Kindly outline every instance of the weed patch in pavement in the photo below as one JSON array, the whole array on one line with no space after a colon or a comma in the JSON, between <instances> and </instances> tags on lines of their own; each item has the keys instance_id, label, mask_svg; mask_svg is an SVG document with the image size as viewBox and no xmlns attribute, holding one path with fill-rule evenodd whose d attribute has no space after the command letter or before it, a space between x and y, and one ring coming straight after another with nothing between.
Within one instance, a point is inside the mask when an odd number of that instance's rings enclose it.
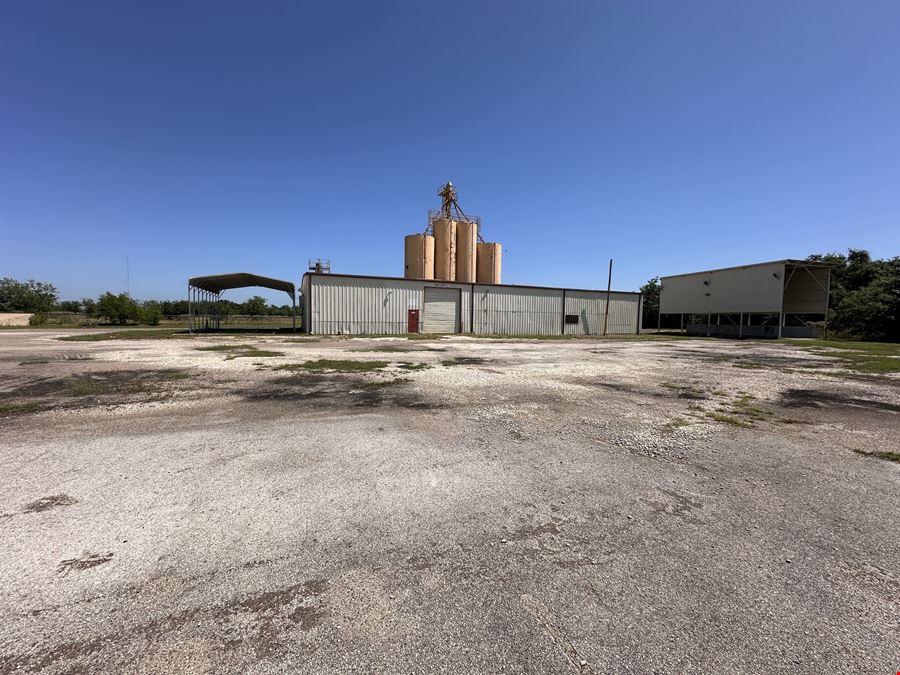
<instances>
[{"instance_id":1,"label":"weed patch in pavement","mask_svg":"<svg viewBox=\"0 0 900 675\"><path fill-rule=\"evenodd\" d=\"M69 506L77 503L78 500L66 494L57 494L40 498L25 505L22 509L22 513L33 513L46 511L61 506Z\"/></svg>"},{"instance_id":2,"label":"weed patch in pavement","mask_svg":"<svg viewBox=\"0 0 900 675\"><path fill-rule=\"evenodd\" d=\"M849 369L859 372L873 374L887 374L900 372L900 344L890 343L826 340L784 340L786 344L799 346L816 355L841 359Z\"/></svg>"},{"instance_id":3,"label":"weed patch in pavement","mask_svg":"<svg viewBox=\"0 0 900 675\"><path fill-rule=\"evenodd\" d=\"M371 360L366 360L362 361L341 359L320 359L308 361L298 364L287 364L276 367L274 370L296 371L321 371L344 372L366 372L380 370L385 368L389 365L387 361Z\"/></svg>"},{"instance_id":4,"label":"weed patch in pavement","mask_svg":"<svg viewBox=\"0 0 900 675\"><path fill-rule=\"evenodd\" d=\"M680 384L669 382L662 382L660 386L673 391L678 398L694 400L705 400L709 398L708 394L702 389L689 384Z\"/></svg>"},{"instance_id":5,"label":"weed patch in pavement","mask_svg":"<svg viewBox=\"0 0 900 675\"><path fill-rule=\"evenodd\" d=\"M486 363L487 359L479 357L467 357L463 356L461 357L457 357L441 361L441 365L449 367L464 365L478 365Z\"/></svg>"},{"instance_id":6,"label":"weed patch in pavement","mask_svg":"<svg viewBox=\"0 0 900 675\"><path fill-rule=\"evenodd\" d=\"M102 405L155 400L167 391L172 383L190 377L189 372L177 370L134 371L130 370L83 373L56 378L42 379L0 394L0 414L7 416L38 412L56 407L82 407L94 403Z\"/></svg>"},{"instance_id":7,"label":"weed patch in pavement","mask_svg":"<svg viewBox=\"0 0 900 675\"><path fill-rule=\"evenodd\" d=\"M430 368L432 364L424 363L413 363L405 362L403 363L399 363L398 367L404 370L411 371L415 371L424 370Z\"/></svg>"},{"instance_id":8,"label":"weed patch in pavement","mask_svg":"<svg viewBox=\"0 0 900 675\"><path fill-rule=\"evenodd\" d=\"M747 428L753 425L749 422L745 421L734 416L718 412L705 412L706 416L715 421L733 426Z\"/></svg>"},{"instance_id":9,"label":"weed patch in pavement","mask_svg":"<svg viewBox=\"0 0 900 675\"><path fill-rule=\"evenodd\" d=\"M0 417L8 417L39 412L44 410L44 406L37 402L14 403L0 403Z\"/></svg>"},{"instance_id":10,"label":"weed patch in pavement","mask_svg":"<svg viewBox=\"0 0 900 675\"><path fill-rule=\"evenodd\" d=\"M175 329L150 329L120 330L103 333L97 333L70 335L55 338L60 341L95 341L118 340L159 339L171 338L180 334L187 334L183 328Z\"/></svg>"},{"instance_id":11,"label":"weed patch in pavement","mask_svg":"<svg viewBox=\"0 0 900 675\"><path fill-rule=\"evenodd\" d=\"M892 462L900 463L900 452L886 451L874 451L854 450L856 453L866 457L870 457Z\"/></svg>"},{"instance_id":12,"label":"weed patch in pavement","mask_svg":"<svg viewBox=\"0 0 900 675\"><path fill-rule=\"evenodd\" d=\"M216 345L196 348L197 351L214 352L225 353L225 360L230 360L249 357L260 358L284 356L283 352L267 350L262 350L252 345L244 344L239 344L235 345Z\"/></svg>"}]
</instances>

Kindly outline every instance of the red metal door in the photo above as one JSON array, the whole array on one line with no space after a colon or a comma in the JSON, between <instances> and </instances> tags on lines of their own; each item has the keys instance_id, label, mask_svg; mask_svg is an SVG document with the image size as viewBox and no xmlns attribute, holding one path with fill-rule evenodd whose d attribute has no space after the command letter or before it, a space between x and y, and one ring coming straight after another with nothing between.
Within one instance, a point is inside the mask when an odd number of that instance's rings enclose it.
<instances>
[{"instance_id":1,"label":"red metal door","mask_svg":"<svg viewBox=\"0 0 900 675\"><path fill-rule=\"evenodd\" d=\"M408 312L408 333L419 333L419 310L415 309L409 309Z\"/></svg>"}]
</instances>

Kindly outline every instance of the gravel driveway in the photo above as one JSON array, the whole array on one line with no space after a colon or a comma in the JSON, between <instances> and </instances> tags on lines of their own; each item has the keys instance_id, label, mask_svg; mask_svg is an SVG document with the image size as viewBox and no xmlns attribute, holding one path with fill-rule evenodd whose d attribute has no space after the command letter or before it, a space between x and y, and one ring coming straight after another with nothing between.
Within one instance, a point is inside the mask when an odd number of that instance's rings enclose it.
<instances>
[{"instance_id":1,"label":"gravel driveway","mask_svg":"<svg viewBox=\"0 0 900 675\"><path fill-rule=\"evenodd\" d=\"M509 673L893 673L900 670L900 465L872 453L900 450L900 379L852 374L836 359L783 344L708 340L585 340L509 341L456 337L439 340L304 338L246 336L67 342L54 339L66 331L0 330L0 672L294 673L298 672Z\"/></svg>"}]
</instances>

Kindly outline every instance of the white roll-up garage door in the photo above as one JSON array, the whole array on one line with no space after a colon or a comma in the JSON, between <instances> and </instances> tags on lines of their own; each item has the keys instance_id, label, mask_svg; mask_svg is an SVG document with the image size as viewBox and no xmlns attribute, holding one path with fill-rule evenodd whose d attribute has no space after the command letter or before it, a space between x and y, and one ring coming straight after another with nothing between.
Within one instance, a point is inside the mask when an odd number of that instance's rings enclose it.
<instances>
[{"instance_id":1,"label":"white roll-up garage door","mask_svg":"<svg viewBox=\"0 0 900 675\"><path fill-rule=\"evenodd\" d=\"M425 287L424 292L423 333L457 333L460 302L460 290L455 288Z\"/></svg>"}]
</instances>

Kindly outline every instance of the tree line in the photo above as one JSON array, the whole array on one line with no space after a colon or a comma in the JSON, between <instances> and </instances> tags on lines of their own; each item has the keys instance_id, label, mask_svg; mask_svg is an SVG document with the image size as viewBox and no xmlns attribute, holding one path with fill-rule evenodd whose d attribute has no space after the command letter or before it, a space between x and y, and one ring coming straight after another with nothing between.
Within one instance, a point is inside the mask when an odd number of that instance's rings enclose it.
<instances>
[{"instance_id":1,"label":"tree line","mask_svg":"<svg viewBox=\"0 0 900 675\"><path fill-rule=\"evenodd\" d=\"M189 314L188 300L135 300L125 293L115 294L109 291L95 299L67 300L60 301L57 288L50 283L32 280L20 281L10 278L2 278L0 282L0 312L33 313L32 325L41 324L50 312L66 312L118 325L135 324L157 325L164 318L176 318ZM291 304L278 306L270 304L261 296L254 296L240 303L222 299L219 303L220 314L224 317L235 315L268 316L290 316L292 312Z\"/></svg>"},{"instance_id":2,"label":"tree line","mask_svg":"<svg viewBox=\"0 0 900 675\"><path fill-rule=\"evenodd\" d=\"M837 338L873 341L900 342L900 257L876 260L866 250L850 249L847 254L838 253L814 254L807 257L806 261L832 264L828 315L829 335ZM640 290L644 296L643 324L646 329L657 325L660 292L659 276L647 282Z\"/></svg>"}]
</instances>

